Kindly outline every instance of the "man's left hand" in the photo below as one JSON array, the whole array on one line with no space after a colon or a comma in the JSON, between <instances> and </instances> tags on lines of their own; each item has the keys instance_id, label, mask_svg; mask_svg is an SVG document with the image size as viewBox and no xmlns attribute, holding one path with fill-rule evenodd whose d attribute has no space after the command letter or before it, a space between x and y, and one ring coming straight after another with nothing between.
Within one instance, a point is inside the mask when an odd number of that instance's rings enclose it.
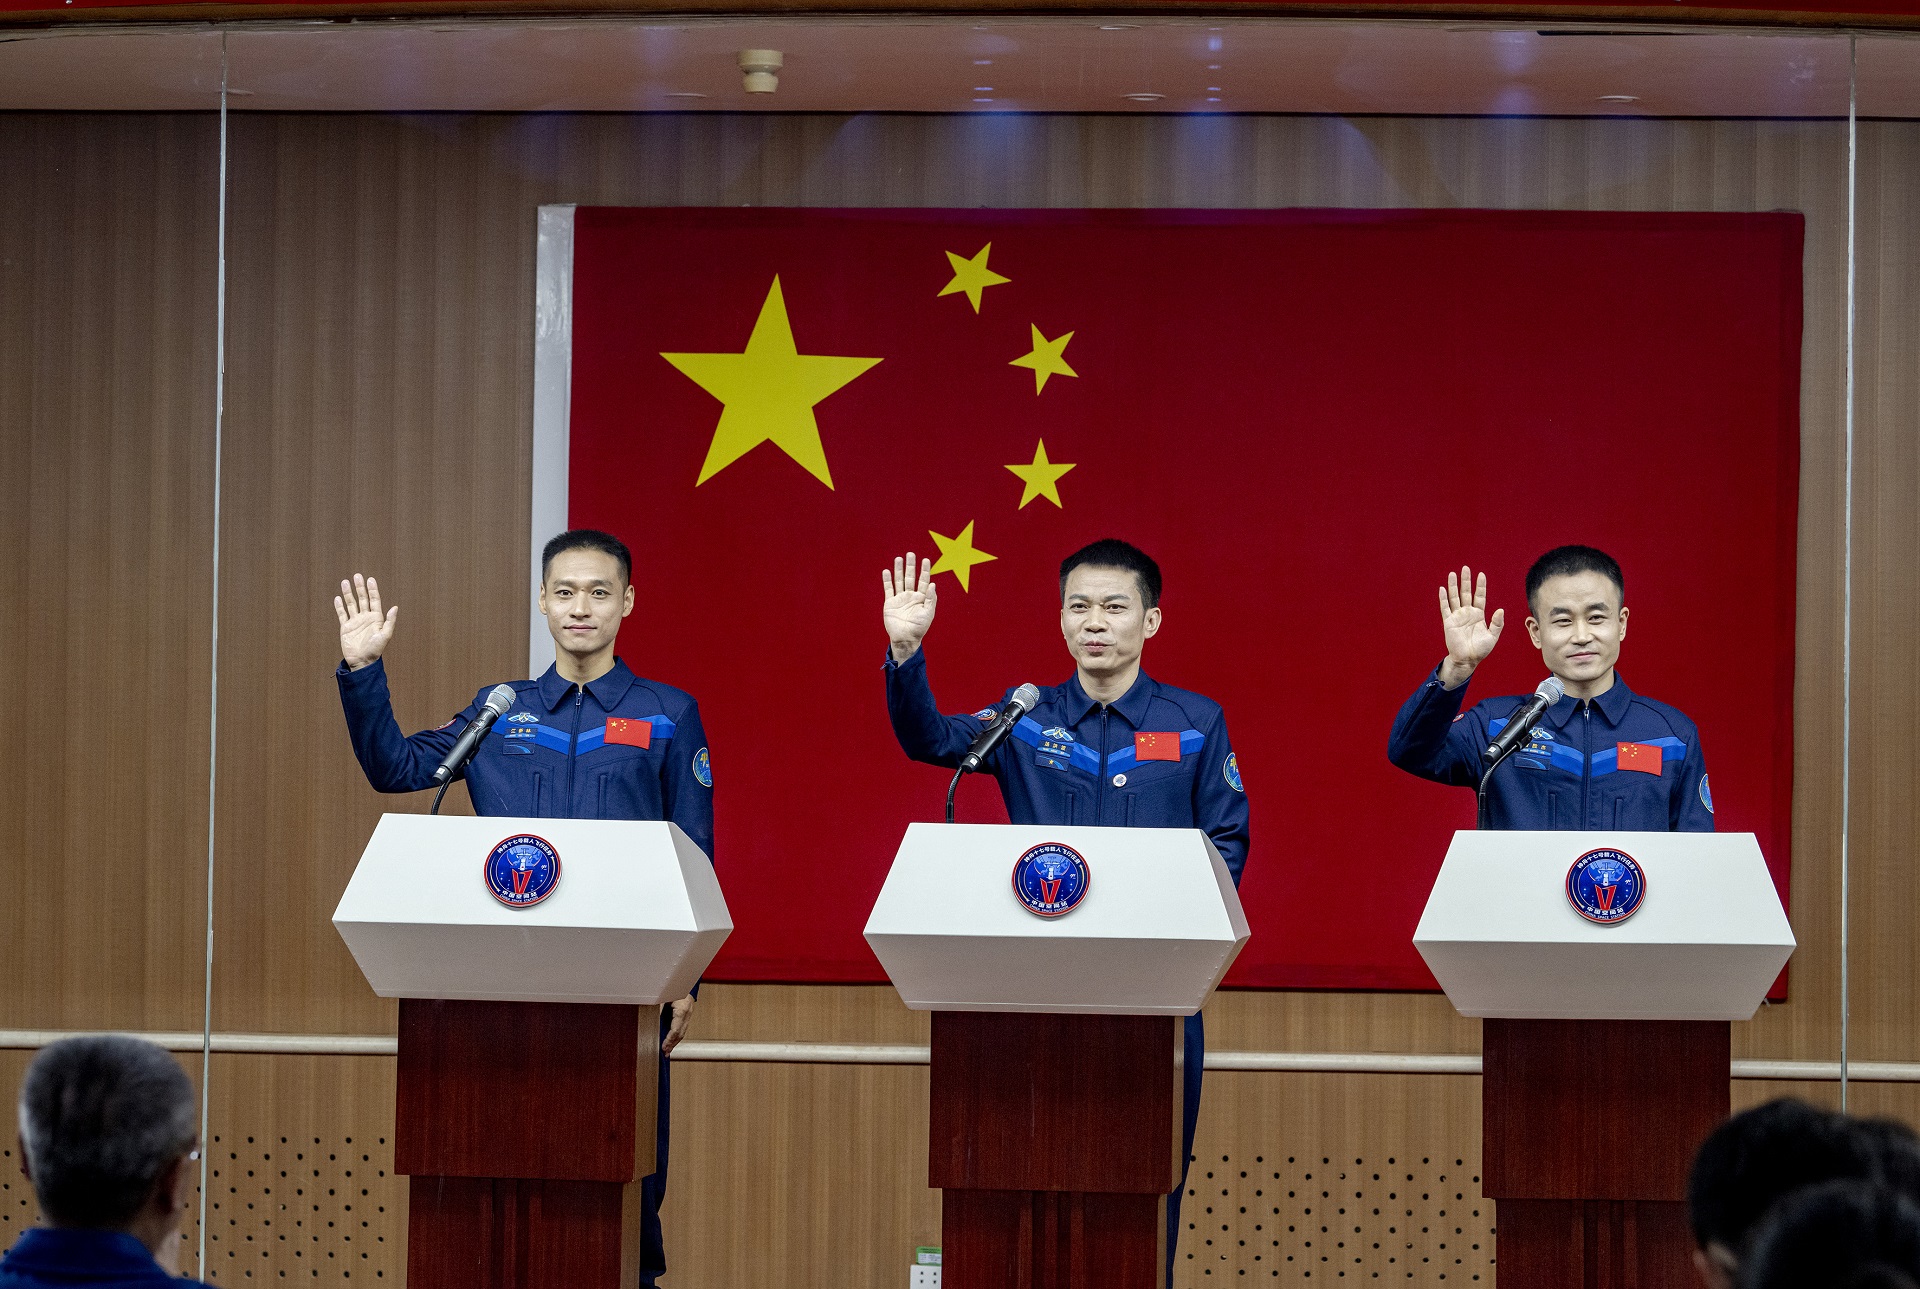
<instances>
[{"instance_id":1,"label":"man's left hand","mask_svg":"<svg viewBox=\"0 0 1920 1289\"><path fill-rule=\"evenodd\" d=\"M670 1054L684 1037L695 1006L695 999L691 994L671 1003L672 1016L669 1028L661 1046L662 1055Z\"/></svg>"}]
</instances>

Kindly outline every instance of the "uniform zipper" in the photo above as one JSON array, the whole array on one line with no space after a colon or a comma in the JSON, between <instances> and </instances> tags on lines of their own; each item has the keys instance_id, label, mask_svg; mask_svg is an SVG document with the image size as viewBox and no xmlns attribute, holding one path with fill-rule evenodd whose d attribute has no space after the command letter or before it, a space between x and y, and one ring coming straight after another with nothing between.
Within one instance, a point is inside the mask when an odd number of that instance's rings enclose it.
<instances>
[{"instance_id":1,"label":"uniform zipper","mask_svg":"<svg viewBox=\"0 0 1920 1289\"><path fill-rule=\"evenodd\" d=\"M584 695L584 686L576 686L566 783L565 813L562 817L573 817L575 764L577 756L577 748Z\"/></svg>"},{"instance_id":2,"label":"uniform zipper","mask_svg":"<svg viewBox=\"0 0 1920 1289\"><path fill-rule=\"evenodd\" d=\"M1591 780L1591 766L1593 754L1591 744L1591 700L1582 700L1581 707L1583 722L1583 781L1581 827L1598 826L1594 817L1596 804L1593 799Z\"/></svg>"},{"instance_id":3,"label":"uniform zipper","mask_svg":"<svg viewBox=\"0 0 1920 1289\"><path fill-rule=\"evenodd\" d=\"M1106 771L1108 767L1108 737L1110 709L1106 705L1102 705L1101 710L1102 719L1100 745L1102 752L1102 770L1096 787L1095 814L1094 824L1098 825L1102 823L1104 818L1104 801L1107 794L1108 782Z\"/></svg>"}]
</instances>

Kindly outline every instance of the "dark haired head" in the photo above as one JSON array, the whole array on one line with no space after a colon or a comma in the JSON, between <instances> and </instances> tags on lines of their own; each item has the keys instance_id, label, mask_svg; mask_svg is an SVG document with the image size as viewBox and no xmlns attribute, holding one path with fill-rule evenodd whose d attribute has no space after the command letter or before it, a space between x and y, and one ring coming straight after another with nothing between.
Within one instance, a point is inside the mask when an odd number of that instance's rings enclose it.
<instances>
[{"instance_id":1,"label":"dark haired head","mask_svg":"<svg viewBox=\"0 0 1920 1289\"><path fill-rule=\"evenodd\" d=\"M1577 575L1583 573L1598 573L1610 579L1624 600L1624 579L1618 562L1598 549L1581 545L1567 545L1554 548L1537 558L1527 572L1524 588L1529 610L1537 613L1536 596L1545 582L1555 577Z\"/></svg>"},{"instance_id":2,"label":"dark haired head","mask_svg":"<svg viewBox=\"0 0 1920 1289\"><path fill-rule=\"evenodd\" d=\"M628 547L616 537L604 531L592 529L574 529L562 533L549 540L542 552L542 580L546 577L552 562L559 554L575 550L594 550L612 557L619 564L622 580L631 583L631 557Z\"/></svg>"},{"instance_id":3,"label":"dark haired head","mask_svg":"<svg viewBox=\"0 0 1920 1289\"><path fill-rule=\"evenodd\" d=\"M57 1226L124 1230L139 1215L163 1174L194 1145L198 1101L191 1081L174 1058L154 1044L123 1035L87 1035L61 1040L42 1050L28 1067L19 1097L20 1132L32 1183L44 1214Z\"/></svg>"},{"instance_id":4,"label":"dark haired head","mask_svg":"<svg viewBox=\"0 0 1920 1289\"><path fill-rule=\"evenodd\" d=\"M1868 1178L1874 1174L1874 1150L1846 1119L1798 1099L1780 1098L1733 1116L1710 1135L1695 1154L1688 1185L1689 1214L1696 1243L1703 1249L1716 1244L1739 1260L1761 1216L1782 1196L1808 1185L1843 1178Z\"/></svg>"},{"instance_id":5,"label":"dark haired head","mask_svg":"<svg viewBox=\"0 0 1920 1289\"><path fill-rule=\"evenodd\" d=\"M1740 1289L1920 1289L1920 1209L1911 1200L1873 1182L1852 1179L1827 1182L1795 1191L1773 1206L1757 1229L1736 1281Z\"/></svg>"},{"instance_id":6,"label":"dark haired head","mask_svg":"<svg viewBox=\"0 0 1920 1289\"><path fill-rule=\"evenodd\" d=\"M1140 588L1144 609L1152 609L1158 605L1162 589L1161 572L1156 562L1137 547L1122 540L1109 538L1093 542L1070 555L1061 563L1059 577L1061 594L1064 599L1067 580L1073 569L1082 566L1120 569L1133 574Z\"/></svg>"}]
</instances>

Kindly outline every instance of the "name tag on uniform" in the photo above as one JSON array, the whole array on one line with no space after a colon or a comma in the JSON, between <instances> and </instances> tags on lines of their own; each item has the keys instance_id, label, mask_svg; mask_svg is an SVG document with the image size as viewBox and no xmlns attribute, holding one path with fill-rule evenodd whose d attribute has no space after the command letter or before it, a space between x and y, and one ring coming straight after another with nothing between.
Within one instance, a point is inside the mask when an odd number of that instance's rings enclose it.
<instances>
[{"instance_id":1,"label":"name tag on uniform","mask_svg":"<svg viewBox=\"0 0 1920 1289\"><path fill-rule=\"evenodd\" d=\"M1619 742L1617 746L1617 765L1621 771L1634 771L1660 776L1663 772L1663 753L1661 748L1643 743Z\"/></svg>"},{"instance_id":2,"label":"name tag on uniform","mask_svg":"<svg viewBox=\"0 0 1920 1289\"><path fill-rule=\"evenodd\" d=\"M1138 732L1135 736L1135 756L1137 761L1168 761L1177 762L1181 760L1180 737L1179 732Z\"/></svg>"},{"instance_id":3,"label":"name tag on uniform","mask_svg":"<svg viewBox=\"0 0 1920 1289\"><path fill-rule=\"evenodd\" d=\"M653 727L650 721L625 718L609 717L606 723L604 740L607 745L631 746L643 749L650 748Z\"/></svg>"}]
</instances>

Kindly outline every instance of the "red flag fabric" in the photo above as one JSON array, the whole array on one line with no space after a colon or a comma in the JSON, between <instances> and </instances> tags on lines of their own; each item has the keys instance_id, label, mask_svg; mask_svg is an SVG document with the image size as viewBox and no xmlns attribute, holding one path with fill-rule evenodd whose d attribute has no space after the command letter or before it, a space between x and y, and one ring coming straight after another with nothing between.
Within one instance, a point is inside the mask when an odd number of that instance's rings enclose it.
<instances>
[{"instance_id":1,"label":"red flag fabric","mask_svg":"<svg viewBox=\"0 0 1920 1289\"><path fill-rule=\"evenodd\" d=\"M1223 703L1253 821L1242 893L1254 935L1228 983L1313 988L1431 988L1410 938L1453 829L1472 826L1472 793L1415 780L1385 761L1392 715L1443 655L1434 588L1464 561L1485 571L1510 628L1468 697L1531 692L1543 668L1520 628L1526 564L1548 546L1587 541L1621 558L1635 627L1621 663L1631 687L1684 709L1700 726L1721 829L1755 831L1784 891L1789 830L1801 222L1797 215L1441 211L1007 211L580 208L575 219L569 519L622 533L638 554L634 580L654 629L622 645L631 667L697 695L714 751L718 865L738 928L710 973L716 979L881 980L860 932L906 824L940 817L948 774L904 759L883 711L880 569L909 548L935 558L939 608L924 649L943 710L971 713L1021 682L1060 683L1072 673L1058 621L1058 561L1088 540L1119 535L1152 552L1165 570L1164 621L1143 657L1148 674ZM1756 647L1720 652L1699 610L1729 583L1744 587ZM960 792L962 819L1005 819L993 784L970 779Z\"/></svg>"},{"instance_id":2,"label":"red flag fabric","mask_svg":"<svg viewBox=\"0 0 1920 1289\"><path fill-rule=\"evenodd\" d=\"M650 748L653 727L650 721L611 717L606 721L605 742L610 745L631 746L644 749Z\"/></svg>"},{"instance_id":3,"label":"red flag fabric","mask_svg":"<svg viewBox=\"0 0 1920 1289\"><path fill-rule=\"evenodd\" d=\"M1135 734L1135 757L1141 761L1181 761L1179 732L1143 732Z\"/></svg>"},{"instance_id":4,"label":"red flag fabric","mask_svg":"<svg viewBox=\"0 0 1920 1289\"><path fill-rule=\"evenodd\" d=\"M1663 753L1661 748L1647 744L1620 741L1617 745L1617 764L1619 770L1646 773L1658 776L1663 773Z\"/></svg>"}]
</instances>

